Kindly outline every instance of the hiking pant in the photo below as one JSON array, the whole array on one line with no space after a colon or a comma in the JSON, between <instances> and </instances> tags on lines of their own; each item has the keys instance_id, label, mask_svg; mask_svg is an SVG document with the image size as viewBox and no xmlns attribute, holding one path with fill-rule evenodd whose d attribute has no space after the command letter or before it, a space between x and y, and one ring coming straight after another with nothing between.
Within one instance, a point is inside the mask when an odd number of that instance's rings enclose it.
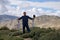
<instances>
[{"instance_id":1,"label":"hiking pant","mask_svg":"<svg viewBox=\"0 0 60 40\"><path fill-rule=\"evenodd\" d=\"M25 27L26 27L28 32L30 32L29 25L27 24L23 24L23 33L25 33Z\"/></svg>"}]
</instances>

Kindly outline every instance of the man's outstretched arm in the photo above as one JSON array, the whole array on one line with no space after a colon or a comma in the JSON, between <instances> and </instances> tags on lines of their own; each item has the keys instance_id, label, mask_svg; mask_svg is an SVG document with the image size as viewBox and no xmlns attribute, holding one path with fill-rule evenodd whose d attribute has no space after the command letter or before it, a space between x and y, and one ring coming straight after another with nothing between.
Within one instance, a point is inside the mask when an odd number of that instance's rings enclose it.
<instances>
[{"instance_id":1,"label":"man's outstretched arm","mask_svg":"<svg viewBox=\"0 0 60 40\"><path fill-rule=\"evenodd\" d=\"M29 19L34 20L36 16L34 15L33 14L33 18L32 18L28 16Z\"/></svg>"},{"instance_id":2,"label":"man's outstretched arm","mask_svg":"<svg viewBox=\"0 0 60 40\"><path fill-rule=\"evenodd\" d=\"M33 20L34 19L28 16L29 19Z\"/></svg>"},{"instance_id":3,"label":"man's outstretched arm","mask_svg":"<svg viewBox=\"0 0 60 40\"><path fill-rule=\"evenodd\" d=\"M19 18L17 19L20 20L23 18L21 17Z\"/></svg>"}]
</instances>

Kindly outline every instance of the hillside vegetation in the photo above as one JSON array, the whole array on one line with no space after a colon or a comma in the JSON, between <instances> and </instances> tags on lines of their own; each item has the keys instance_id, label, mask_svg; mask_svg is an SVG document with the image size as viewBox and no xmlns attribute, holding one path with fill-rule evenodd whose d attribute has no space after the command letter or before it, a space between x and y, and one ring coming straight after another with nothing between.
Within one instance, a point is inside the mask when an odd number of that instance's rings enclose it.
<instances>
[{"instance_id":1,"label":"hillside vegetation","mask_svg":"<svg viewBox=\"0 0 60 40\"><path fill-rule=\"evenodd\" d=\"M0 40L25 40L26 38L30 38L32 40L60 40L60 30L58 29L59 30L48 28L41 28L37 27L31 28L30 27L31 31L29 34L26 30L26 33L24 35L21 30L13 30L15 29L10 30L6 27L2 27L1 29L0 27Z\"/></svg>"}]
</instances>

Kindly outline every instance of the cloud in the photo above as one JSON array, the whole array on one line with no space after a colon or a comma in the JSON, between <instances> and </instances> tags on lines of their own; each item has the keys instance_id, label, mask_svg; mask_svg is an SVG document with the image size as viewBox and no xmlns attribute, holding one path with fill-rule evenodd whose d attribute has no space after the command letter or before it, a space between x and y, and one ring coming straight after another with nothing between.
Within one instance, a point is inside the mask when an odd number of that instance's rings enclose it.
<instances>
[{"instance_id":1,"label":"cloud","mask_svg":"<svg viewBox=\"0 0 60 40\"><path fill-rule=\"evenodd\" d=\"M36 2L26 1L28 0L24 1L18 0L19 1L15 0L9 0L9 5L5 4L4 6L6 6L2 8L4 8L4 10L7 9L9 11L5 11L5 13L5 14L17 16L22 16L24 11L28 12L27 13L27 15L32 16L34 14L38 16L43 15L58 15L59 17L60 9L60 2ZM1 5L2 5L2 4L1 3ZM48 9L49 9L49 10L48 11ZM3 11L3 12L4 12L4 11Z\"/></svg>"},{"instance_id":2,"label":"cloud","mask_svg":"<svg viewBox=\"0 0 60 40\"><path fill-rule=\"evenodd\" d=\"M9 1L7 0L0 0L0 5L5 5L9 4Z\"/></svg>"},{"instance_id":3,"label":"cloud","mask_svg":"<svg viewBox=\"0 0 60 40\"><path fill-rule=\"evenodd\" d=\"M11 4L15 4L21 7L21 8L26 7L24 8L29 7L44 7L49 8L56 9L60 10L60 2L36 2L26 1L22 1L10 0Z\"/></svg>"},{"instance_id":4,"label":"cloud","mask_svg":"<svg viewBox=\"0 0 60 40\"><path fill-rule=\"evenodd\" d=\"M6 7L6 5L9 5L9 1L7 0L0 0L0 14L2 14L3 12L3 14L8 11Z\"/></svg>"},{"instance_id":5,"label":"cloud","mask_svg":"<svg viewBox=\"0 0 60 40\"><path fill-rule=\"evenodd\" d=\"M41 9L32 8L34 9L27 10L27 13L29 13L29 15L34 15L35 13L36 16L47 15L51 15L60 16L60 11L58 10L57 10L53 12L49 10L45 11L46 10L39 8Z\"/></svg>"},{"instance_id":6,"label":"cloud","mask_svg":"<svg viewBox=\"0 0 60 40\"><path fill-rule=\"evenodd\" d=\"M60 10L60 2L40 2L42 3L38 2L30 2L30 6L37 7L44 7L49 8L56 9Z\"/></svg>"}]
</instances>

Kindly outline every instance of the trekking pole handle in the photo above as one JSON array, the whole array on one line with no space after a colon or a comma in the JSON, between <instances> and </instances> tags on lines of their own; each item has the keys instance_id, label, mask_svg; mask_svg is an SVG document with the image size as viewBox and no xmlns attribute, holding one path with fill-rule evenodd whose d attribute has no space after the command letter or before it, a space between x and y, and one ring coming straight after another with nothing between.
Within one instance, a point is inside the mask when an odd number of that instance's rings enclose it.
<instances>
[{"instance_id":1,"label":"trekking pole handle","mask_svg":"<svg viewBox=\"0 0 60 40\"><path fill-rule=\"evenodd\" d=\"M33 19L34 18L37 16L33 15Z\"/></svg>"}]
</instances>

